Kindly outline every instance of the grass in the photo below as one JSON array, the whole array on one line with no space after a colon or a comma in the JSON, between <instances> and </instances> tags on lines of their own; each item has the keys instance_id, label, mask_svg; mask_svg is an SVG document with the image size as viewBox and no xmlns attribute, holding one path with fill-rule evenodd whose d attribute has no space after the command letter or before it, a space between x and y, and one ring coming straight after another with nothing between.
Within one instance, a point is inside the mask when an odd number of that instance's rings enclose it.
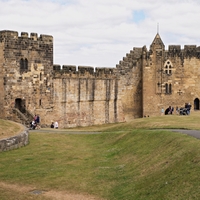
<instances>
[{"instance_id":1,"label":"grass","mask_svg":"<svg viewBox=\"0 0 200 200\"><path fill-rule=\"evenodd\" d=\"M69 132L73 130L74 131L89 131L87 130L94 131L126 131L136 129L177 129L181 128L182 129L187 129L200 130L200 112L196 111L196 112L193 111L190 116L170 115L160 116L156 117L142 118L135 119L135 120L124 123L111 124L97 125L89 127L80 127L64 130Z\"/></svg>"},{"instance_id":2,"label":"grass","mask_svg":"<svg viewBox=\"0 0 200 200\"><path fill-rule=\"evenodd\" d=\"M158 129L163 128L173 128L200 129L199 120L199 113L194 113L190 116L165 116L161 117L137 119L127 123L115 124L63 130L55 134L50 132L45 133L31 132L30 137L30 144L23 148L0 154L0 182L31 186L41 190L45 190L66 191L70 193L89 194L105 199L118 200L151 200L164 199L168 200L196 199L200 199L200 140L194 138L186 135ZM10 189L0 189L0 199L15 199L15 193ZM18 192L17 195L19 200L36 199L40 199L42 196L35 196ZM76 130L83 131L101 131L101 134L67 134Z\"/></svg>"},{"instance_id":3,"label":"grass","mask_svg":"<svg viewBox=\"0 0 200 200\"><path fill-rule=\"evenodd\" d=\"M20 125L15 123L14 122L0 119L0 139L2 139L10 137L15 135L19 133L23 130L22 126L18 126Z\"/></svg>"}]
</instances>

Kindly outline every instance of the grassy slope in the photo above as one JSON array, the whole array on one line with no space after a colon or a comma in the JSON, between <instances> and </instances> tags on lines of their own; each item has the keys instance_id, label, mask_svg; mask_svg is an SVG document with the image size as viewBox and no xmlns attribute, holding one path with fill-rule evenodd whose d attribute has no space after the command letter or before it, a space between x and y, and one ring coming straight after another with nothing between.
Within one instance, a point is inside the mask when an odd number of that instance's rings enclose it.
<instances>
[{"instance_id":1,"label":"grassy slope","mask_svg":"<svg viewBox=\"0 0 200 200\"><path fill-rule=\"evenodd\" d=\"M23 130L23 127L18 124L11 121L4 120L0 119L0 139L2 139L6 138L11 137L19 133Z\"/></svg>"},{"instance_id":2,"label":"grassy slope","mask_svg":"<svg viewBox=\"0 0 200 200\"><path fill-rule=\"evenodd\" d=\"M89 130L104 130L106 133L91 135L76 135L61 133L54 134L50 133L39 133L35 132L30 135L30 143L27 147L12 151L0 154L0 180L5 182L22 184L35 186L39 189L47 190L51 189L79 193L86 193L93 194L106 199L124 199L128 200L137 199L200 199L200 141L189 136L166 131L141 129L142 127L147 128L155 128L169 127L178 128L182 127L199 129L198 119L198 115L187 117L167 116L159 118L150 118L134 120L134 122L114 125L107 125L99 127L90 127ZM32 199L31 195L25 196L18 194L19 200ZM12 191L6 191L6 195L7 199L14 199ZM0 199L5 198L5 194L0 194ZM80 130L87 130L85 128Z\"/></svg>"}]
</instances>

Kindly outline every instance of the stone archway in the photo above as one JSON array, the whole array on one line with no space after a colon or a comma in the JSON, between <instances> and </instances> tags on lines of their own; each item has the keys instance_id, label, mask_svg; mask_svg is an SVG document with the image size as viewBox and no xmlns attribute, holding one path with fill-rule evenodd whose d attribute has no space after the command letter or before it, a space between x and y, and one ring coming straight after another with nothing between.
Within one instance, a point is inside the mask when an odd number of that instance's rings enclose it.
<instances>
[{"instance_id":1,"label":"stone archway","mask_svg":"<svg viewBox=\"0 0 200 200\"><path fill-rule=\"evenodd\" d=\"M16 98L15 101L15 108L16 108L22 112L23 113L25 113L26 109L25 111L25 102L24 98L23 100L20 98Z\"/></svg>"},{"instance_id":2,"label":"stone archway","mask_svg":"<svg viewBox=\"0 0 200 200\"><path fill-rule=\"evenodd\" d=\"M199 110L199 99L197 97L194 101L194 110Z\"/></svg>"}]
</instances>

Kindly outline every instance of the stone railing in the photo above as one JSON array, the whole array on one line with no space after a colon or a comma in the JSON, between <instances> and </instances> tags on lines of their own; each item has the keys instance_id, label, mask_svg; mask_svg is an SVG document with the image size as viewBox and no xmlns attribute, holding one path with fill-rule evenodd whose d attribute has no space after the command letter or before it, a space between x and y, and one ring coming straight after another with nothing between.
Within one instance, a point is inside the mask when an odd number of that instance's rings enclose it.
<instances>
[{"instance_id":1,"label":"stone railing","mask_svg":"<svg viewBox=\"0 0 200 200\"><path fill-rule=\"evenodd\" d=\"M29 143L29 132L27 128L26 130L25 130L21 133L19 135L13 136L9 138L3 139L0 140L0 152L5 151L7 151L19 148L25 146Z\"/></svg>"}]
</instances>

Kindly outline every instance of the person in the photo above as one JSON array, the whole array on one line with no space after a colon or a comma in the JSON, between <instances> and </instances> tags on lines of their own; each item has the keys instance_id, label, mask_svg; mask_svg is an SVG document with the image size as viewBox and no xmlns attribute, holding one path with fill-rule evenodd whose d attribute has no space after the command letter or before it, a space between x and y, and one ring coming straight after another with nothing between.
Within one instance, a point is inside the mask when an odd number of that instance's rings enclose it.
<instances>
[{"instance_id":1,"label":"person","mask_svg":"<svg viewBox=\"0 0 200 200\"><path fill-rule=\"evenodd\" d=\"M37 124L36 125L34 118L31 124L31 129L35 130L34 129L36 128Z\"/></svg>"},{"instance_id":2,"label":"person","mask_svg":"<svg viewBox=\"0 0 200 200\"><path fill-rule=\"evenodd\" d=\"M178 116L179 112L179 109L177 105L176 109L176 113Z\"/></svg>"},{"instance_id":3,"label":"person","mask_svg":"<svg viewBox=\"0 0 200 200\"><path fill-rule=\"evenodd\" d=\"M54 128L57 129L58 129L58 124L57 120L54 124Z\"/></svg>"},{"instance_id":4,"label":"person","mask_svg":"<svg viewBox=\"0 0 200 200\"><path fill-rule=\"evenodd\" d=\"M36 123L37 119L37 115L34 116L34 120Z\"/></svg>"},{"instance_id":5,"label":"person","mask_svg":"<svg viewBox=\"0 0 200 200\"><path fill-rule=\"evenodd\" d=\"M164 114L164 108L162 108L161 111L161 116L165 115Z\"/></svg>"},{"instance_id":6,"label":"person","mask_svg":"<svg viewBox=\"0 0 200 200\"><path fill-rule=\"evenodd\" d=\"M171 107L170 114L173 114L174 108L175 107Z\"/></svg>"},{"instance_id":7,"label":"person","mask_svg":"<svg viewBox=\"0 0 200 200\"><path fill-rule=\"evenodd\" d=\"M191 108L191 104L189 103L188 102L187 111L188 116L190 113Z\"/></svg>"},{"instance_id":8,"label":"person","mask_svg":"<svg viewBox=\"0 0 200 200\"><path fill-rule=\"evenodd\" d=\"M39 124L40 122L40 118L38 114L36 118L36 123Z\"/></svg>"},{"instance_id":9,"label":"person","mask_svg":"<svg viewBox=\"0 0 200 200\"><path fill-rule=\"evenodd\" d=\"M168 115L169 113L170 108L168 107L165 111L165 115Z\"/></svg>"},{"instance_id":10,"label":"person","mask_svg":"<svg viewBox=\"0 0 200 200\"><path fill-rule=\"evenodd\" d=\"M54 122L51 123L51 128L54 128Z\"/></svg>"}]
</instances>

